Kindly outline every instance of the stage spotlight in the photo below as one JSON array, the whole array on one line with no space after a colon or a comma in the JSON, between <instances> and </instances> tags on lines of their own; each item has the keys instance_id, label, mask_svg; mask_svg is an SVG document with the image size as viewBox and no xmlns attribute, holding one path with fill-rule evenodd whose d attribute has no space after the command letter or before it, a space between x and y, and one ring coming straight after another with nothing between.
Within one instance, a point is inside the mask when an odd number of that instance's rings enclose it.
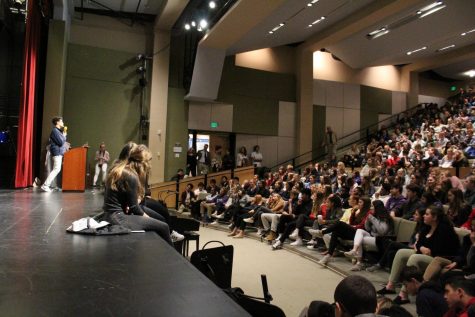
<instances>
[{"instance_id":1,"label":"stage spotlight","mask_svg":"<svg viewBox=\"0 0 475 317\"><path fill-rule=\"evenodd\" d=\"M208 24L206 20L205 19L201 19L203 20L200 20L200 24L199 24L202 29L205 29L206 28Z\"/></svg>"},{"instance_id":2,"label":"stage spotlight","mask_svg":"<svg viewBox=\"0 0 475 317\"><path fill-rule=\"evenodd\" d=\"M190 30L191 26L190 28L190 24L186 23L184 27L186 30Z\"/></svg>"},{"instance_id":3,"label":"stage spotlight","mask_svg":"<svg viewBox=\"0 0 475 317\"><path fill-rule=\"evenodd\" d=\"M216 4L215 1L210 1L209 4L209 8L214 9L216 8Z\"/></svg>"},{"instance_id":4,"label":"stage spotlight","mask_svg":"<svg viewBox=\"0 0 475 317\"><path fill-rule=\"evenodd\" d=\"M192 21L191 24L192 27L196 27L196 22L194 21Z\"/></svg>"}]
</instances>

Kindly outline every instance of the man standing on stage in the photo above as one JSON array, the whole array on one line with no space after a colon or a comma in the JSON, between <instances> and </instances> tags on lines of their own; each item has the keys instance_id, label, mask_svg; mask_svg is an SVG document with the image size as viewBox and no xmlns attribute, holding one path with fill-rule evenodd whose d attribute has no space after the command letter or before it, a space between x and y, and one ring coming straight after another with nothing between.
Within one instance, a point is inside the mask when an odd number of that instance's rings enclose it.
<instances>
[{"instance_id":1,"label":"man standing on stage","mask_svg":"<svg viewBox=\"0 0 475 317\"><path fill-rule=\"evenodd\" d=\"M46 192L50 192L53 190L49 187L53 181L60 172L61 170L63 156L66 151L66 131L61 131L64 127L63 121L61 117L55 117L51 120L54 126L51 133L49 138L50 152L53 159L53 168L43 185L41 187L42 190Z\"/></svg>"},{"instance_id":2,"label":"man standing on stage","mask_svg":"<svg viewBox=\"0 0 475 317\"><path fill-rule=\"evenodd\" d=\"M97 181L100 173L102 170L102 185L105 186L105 182L106 178L108 164L110 157L109 158L109 153L105 148L105 144L103 141L100 145L100 146L98 151L96 151L95 158L96 163L95 168L95 173L93 181L93 186L96 187L97 185Z\"/></svg>"}]
</instances>

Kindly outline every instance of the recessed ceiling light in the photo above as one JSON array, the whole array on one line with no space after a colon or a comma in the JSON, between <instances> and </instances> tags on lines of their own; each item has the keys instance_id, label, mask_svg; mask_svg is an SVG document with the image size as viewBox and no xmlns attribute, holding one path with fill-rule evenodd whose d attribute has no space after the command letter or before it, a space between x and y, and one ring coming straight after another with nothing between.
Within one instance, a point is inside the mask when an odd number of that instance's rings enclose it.
<instances>
[{"instance_id":1,"label":"recessed ceiling light","mask_svg":"<svg viewBox=\"0 0 475 317\"><path fill-rule=\"evenodd\" d=\"M456 46L453 44L445 47L443 47L441 48L436 51L437 52L443 51L454 47Z\"/></svg>"},{"instance_id":2,"label":"recessed ceiling light","mask_svg":"<svg viewBox=\"0 0 475 317\"><path fill-rule=\"evenodd\" d=\"M422 51L427 49L427 47L425 46L423 47L422 47L418 49L411 51L410 51L405 54L409 55Z\"/></svg>"},{"instance_id":3,"label":"recessed ceiling light","mask_svg":"<svg viewBox=\"0 0 475 317\"><path fill-rule=\"evenodd\" d=\"M472 78L475 77L475 70L471 70L464 73L464 75L466 75Z\"/></svg>"},{"instance_id":4,"label":"recessed ceiling light","mask_svg":"<svg viewBox=\"0 0 475 317\"><path fill-rule=\"evenodd\" d=\"M419 17L419 18L423 18L440 10L446 7L446 5L441 1L437 1L433 3L422 8L416 12Z\"/></svg>"},{"instance_id":5,"label":"recessed ceiling light","mask_svg":"<svg viewBox=\"0 0 475 317\"><path fill-rule=\"evenodd\" d=\"M318 2L320 0L313 0L306 5L309 7L310 7L314 4Z\"/></svg>"},{"instance_id":6,"label":"recessed ceiling light","mask_svg":"<svg viewBox=\"0 0 475 317\"><path fill-rule=\"evenodd\" d=\"M210 1L209 4L209 8L213 9L216 8L216 4L215 1Z\"/></svg>"},{"instance_id":7,"label":"recessed ceiling light","mask_svg":"<svg viewBox=\"0 0 475 317\"><path fill-rule=\"evenodd\" d=\"M285 25L285 22L281 23L275 27L270 31L269 30L269 34L272 34L281 28Z\"/></svg>"},{"instance_id":8,"label":"recessed ceiling light","mask_svg":"<svg viewBox=\"0 0 475 317\"><path fill-rule=\"evenodd\" d=\"M190 30L191 26L190 28L190 24L186 23L184 27L186 30Z\"/></svg>"},{"instance_id":9,"label":"recessed ceiling light","mask_svg":"<svg viewBox=\"0 0 475 317\"><path fill-rule=\"evenodd\" d=\"M475 29L473 29L466 32L462 33L461 32L461 36L464 36L473 32L475 32Z\"/></svg>"},{"instance_id":10,"label":"recessed ceiling light","mask_svg":"<svg viewBox=\"0 0 475 317\"><path fill-rule=\"evenodd\" d=\"M203 20L200 20L200 26L203 30L204 29L206 28L208 24L206 20L205 19L201 19Z\"/></svg>"},{"instance_id":11,"label":"recessed ceiling light","mask_svg":"<svg viewBox=\"0 0 475 317\"><path fill-rule=\"evenodd\" d=\"M327 18L324 16L321 17L313 22L312 21L312 25L314 25L321 22Z\"/></svg>"},{"instance_id":12,"label":"recessed ceiling light","mask_svg":"<svg viewBox=\"0 0 475 317\"><path fill-rule=\"evenodd\" d=\"M375 39L382 36L387 34L389 33L389 29L385 26L384 26L379 29L371 32L366 35L367 38L370 39Z\"/></svg>"}]
</instances>

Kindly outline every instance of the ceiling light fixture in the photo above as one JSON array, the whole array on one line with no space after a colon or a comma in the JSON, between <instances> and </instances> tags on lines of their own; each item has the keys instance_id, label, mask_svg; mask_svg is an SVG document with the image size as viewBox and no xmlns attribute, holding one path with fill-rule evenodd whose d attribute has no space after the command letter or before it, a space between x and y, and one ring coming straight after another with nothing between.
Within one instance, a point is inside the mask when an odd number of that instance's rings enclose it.
<instances>
[{"instance_id":1,"label":"ceiling light fixture","mask_svg":"<svg viewBox=\"0 0 475 317\"><path fill-rule=\"evenodd\" d=\"M411 51L410 51L405 54L409 55L422 51L427 49L427 48L425 45L424 47Z\"/></svg>"},{"instance_id":2,"label":"ceiling light fixture","mask_svg":"<svg viewBox=\"0 0 475 317\"><path fill-rule=\"evenodd\" d=\"M436 52L440 52L451 48L453 48L456 46L453 44L445 47L439 48L441 49L436 50Z\"/></svg>"},{"instance_id":3,"label":"ceiling light fixture","mask_svg":"<svg viewBox=\"0 0 475 317\"><path fill-rule=\"evenodd\" d=\"M201 19L199 23L199 26L203 29L205 29L208 25L207 21L205 19Z\"/></svg>"},{"instance_id":4,"label":"ceiling light fixture","mask_svg":"<svg viewBox=\"0 0 475 317\"><path fill-rule=\"evenodd\" d=\"M275 27L270 31L269 30L269 34L272 34L281 28L286 24L284 23L280 23L279 25Z\"/></svg>"},{"instance_id":5,"label":"ceiling light fixture","mask_svg":"<svg viewBox=\"0 0 475 317\"><path fill-rule=\"evenodd\" d=\"M446 7L446 5L441 1L437 1L433 3L425 7L424 7L417 11L417 15L419 15L419 18L423 18L440 10Z\"/></svg>"},{"instance_id":6,"label":"ceiling light fixture","mask_svg":"<svg viewBox=\"0 0 475 317\"><path fill-rule=\"evenodd\" d=\"M192 27L196 27L196 22L194 21L192 21L191 24Z\"/></svg>"},{"instance_id":7,"label":"ceiling light fixture","mask_svg":"<svg viewBox=\"0 0 475 317\"><path fill-rule=\"evenodd\" d=\"M190 30L191 26L190 28L190 24L186 23L184 26L184 27L186 30Z\"/></svg>"},{"instance_id":8,"label":"ceiling light fixture","mask_svg":"<svg viewBox=\"0 0 475 317\"><path fill-rule=\"evenodd\" d=\"M371 32L366 35L367 38L370 39L375 39L382 36L387 34L389 33L389 29L385 26L377 30Z\"/></svg>"},{"instance_id":9,"label":"ceiling light fixture","mask_svg":"<svg viewBox=\"0 0 475 317\"><path fill-rule=\"evenodd\" d=\"M470 30L466 32L461 33L461 36L464 36L473 32L475 32L475 29L471 29L473 30Z\"/></svg>"},{"instance_id":10,"label":"ceiling light fixture","mask_svg":"<svg viewBox=\"0 0 475 317\"><path fill-rule=\"evenodd\" d=\"M324 16L321 17L313 22L308 26L310 27L316 24L321 22L327 18Z\"/></svg>"},{"instance_id":11,"label":"ceiling light fixture","mask_svg":"<svg viewBox=\"0 0 475 317\"><path fill-rule=\"evenodd\" d=\"M318 2L320 0L313 0L306 5L309 7L310 7L314 4Z\"/></svg>"},{"instance_id":12,"label":"ceiling light fixture","mask_svg":"<svg viewBox=\"0 0 475 317\"><path fill-rule=\"evenodd\" d=\"M216 8L216 4L215 1L210 1L209 4L209 8L214 9Z\"/></svg>"}]
</instances>

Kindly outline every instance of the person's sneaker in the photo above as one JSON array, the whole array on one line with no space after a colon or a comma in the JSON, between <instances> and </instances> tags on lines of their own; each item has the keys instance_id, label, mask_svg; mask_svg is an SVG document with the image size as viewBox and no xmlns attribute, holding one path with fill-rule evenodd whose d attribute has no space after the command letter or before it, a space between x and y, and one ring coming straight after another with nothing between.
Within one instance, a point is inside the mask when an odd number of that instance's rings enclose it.
<instances>
[{"instance_id":1,"label":"person's sneaker","mask_svg":"<svg viewBox=\"0 0 475 317\"><path fill-rule=\"evenodd\" d=\"M296 240L298 237L299 230L298 229L294 229L294 231L289 235L289 239L294 240Z\"/></svg>"},{"instance_id":2,"label":"person's sneaker","mask_svg":"<svg viewBox=\"0 0 475 317\"><path fill-rule=\"evenodd\" d=\"M303 242L301 238L297 238L295 242L290 243L291 246L302 246L303 244Z\"/></svg>"},{"instance_id":3,"label":"person's sneaker","mask_svg":"<svg viewBox=\"0 0 475 317\"><path fill-rule=\"evenodd\" d=\"M173 230L171 234L170 235L172 242L176 242L181 241L185 238L184 235L181 234Z\"/></svg>"},{"instance_id":4,"label":"person's sneaker","mask_svg":"<svg viewBox=\"0 0 475 317\"><path fill-rule=\"evenodd\" d=\"M397 296L393 299L393 304L400 305L402 305L410 303L410 300L406 298L407 299L404 299L399 295Z\"/></svg>"},{"instance_id":5,"label":"person's sneaker","mask_svg":"<svg viewBox=\"0 0 475 317\"><path fill-rule=\"evenodd\" d=\"M41 186L41 189L45 192L52 192L51 188L48 186L44 184Z\"/></svg>"},{"instance_id":6,"label":"person's sneaker","mask_svg":"<svg viewBox=\"0 0 475 317\"><path fill-rule=\"evenodd\" d=\"M224 219L224 213L222 213L218 215L214 218L219 219Z\"/></svg>"},{"instance_id":7,"label":"person's sneaker","mask_svg":"<svg viewBox=\"0 0 475 317\"><path fill-rule=\"evenodd\" d=\"M317 262L322 265L327 265L331 258L330 254L325 255L320 261Z\"/></svg>"},{"instance_id":8,"label":"person's sneaker","mask_svg":"<svg viewBox=\"0 0 475 317\"><path fill-rule=\"evenodd\" d=\"M387 289L386 286L376 292L377 294L381 295L392 294L396 294L396 291L395 290Z\"/></svg>"},{"instance_id":9,"label":"person's sneaker","mask_svg":"<svg viewBox=\"0 0 475 317\"><path fill-rule=\"evenodd\" d=\"M356 257L357 255L356 251L352 250L345 252L344 253L345 257L352 258Z\"/></svg>"},{"instance_id":10,"label":"person's sneaker","mask_svg":"<svg viewBox=\"0 0 475 317\"><path fill-rule=\"evenodd\" d=\"M217 225L220 223L216 220L212 222L211 221L210 225Z\"/></svg>"},{"instance_id":11,"label":"person's sneaker","mask_svg":"<svg viewBox=\"0 0 475 317\"><path fill-rule=\"evenodd\" d=\"M314 246L316 245L309 245L306 247L310 250L316 251L319 249Z\"/></svg>"},{"instance_id":12,"label":"person's sneaker","mask_svg":"<svg viewBox=\"0 0 475 317\"><path fill-rule=\"evenodd\" d=\"M357 263L353 265L350 269L350 271L359 271L363 270L363 264L361 263Z\"/></svg>"},{"instance_id":13,"label":"person's sneaker","mask_svg":"<svg viewBox=\"0 0 475 317\"><path fill-rule=\"evenodd\" d=\"M374 272L381 269L381 265L378 263L376 264L375 264L367 268L366 267L366 271L370 272Z\"/></svg>"},{"instance_id":14,"label":"person's sneaker","mask_svg":"<svg viewBox=\"0 0 475 317\"><path fill-rule=\"evenodd\" d=\"M314 239L312 239L308 241L307 244L308 245L312 246L317 244L317 241Z\"/></svg>"},{"instance_id":15,"label":"person's sneaker","mask_svg":"<svg viewBox=\"0 0 475 317\"><path fill-rule=\"evenodd\" d=\"M243 219L244 222L249 223L254 223L254 219L251 217Z\"/></svg>"},{"instance_id":16,"label":"person's sneaker","mask_svg":"<svg viewBox=\"0 0 475 317\"><path fill-rule=\"evenodd\" d=\"M234 223L230 223L228 226L229 229L233 229L234 227Z\"/></svg>"},{"instance_id":17,"label":"person's sneaker","mask_svg":"<svg viewBox=\"0 0 475 317\"><path fill-rule=\"evenodd\" d=\"M275 250L282 248L282 242L279 240L278 240L272 245L272 249Z\"/></svg>"},{"instance_id":18,"label":"person's sneaker","mask_svg":"<svg viewBox=\"0 0 475 317\"><path fill-rule=\"evenodd\" d=\"M212 214L211 215L212 217L216 217L218 214L218 212L216 211Z\"/></svg>"}]
</instances>

